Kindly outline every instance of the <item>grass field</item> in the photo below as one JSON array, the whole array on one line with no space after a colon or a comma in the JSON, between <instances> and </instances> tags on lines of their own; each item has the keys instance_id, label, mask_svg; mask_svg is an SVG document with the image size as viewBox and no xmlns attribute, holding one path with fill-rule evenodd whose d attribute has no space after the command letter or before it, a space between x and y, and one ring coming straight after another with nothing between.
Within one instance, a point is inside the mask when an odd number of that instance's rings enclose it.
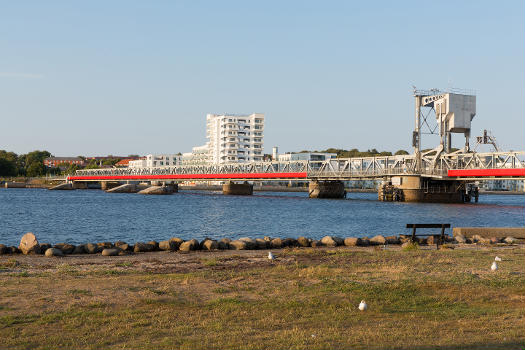
<instances>
[{"instance_id":1,"label":"grass field","mask_svg":"<svg viewBox=\"0 0 525 350\"><path fill-rule=\"evenodd\" d=\"M120 257L85 256L57 259L38 256L0 256L0 348L127 349L209 349L343 349L356 348L379 349L523 349L525 342L525 251L522 247L502 248L478 248L439 250L432 249L405 251L399 249L383 250L370 248L298 249L275 251L279 259L272 263L266 259L266 251L221 252L184 254L174 253L152 253ZM504 259L496 272L491 271L490 266L496 254ZM368 303L369 309L363 313L356 308L363 298Z\"/></svg>"}]
</instances>

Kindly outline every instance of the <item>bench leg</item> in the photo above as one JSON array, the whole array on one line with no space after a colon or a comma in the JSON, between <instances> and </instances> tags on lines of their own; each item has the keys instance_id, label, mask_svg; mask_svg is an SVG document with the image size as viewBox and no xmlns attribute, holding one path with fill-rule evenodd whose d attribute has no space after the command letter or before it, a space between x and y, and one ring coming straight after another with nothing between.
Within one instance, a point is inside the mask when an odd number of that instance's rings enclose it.
<instances>
[{"instance_id":1,"label":"bench leg","mask_svg":"<svg viewBox=\"0 0 525 350\"><path fill-rule=\"evenodd\" d=\"M415 242L416 234L416 228L414 225L412 232L412 242Z\"/></svg>"},{"instance_id":2,"label":"bench leg","mask_svg":"<svg viewBox=\"0 0 525 350\"><path fill-rule=\"evenodd\" d=\"M444 244L444 238L445 226L443 225L442 224L440 239L437 241L441 243L439 244Z\"/></svg>"}]
</instances>

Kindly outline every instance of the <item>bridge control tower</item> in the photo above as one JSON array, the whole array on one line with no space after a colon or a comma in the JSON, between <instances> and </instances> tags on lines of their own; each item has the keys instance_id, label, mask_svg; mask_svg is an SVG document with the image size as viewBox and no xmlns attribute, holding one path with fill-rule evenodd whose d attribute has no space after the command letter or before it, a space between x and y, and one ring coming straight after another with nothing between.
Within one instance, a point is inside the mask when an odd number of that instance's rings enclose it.
<instances>
[{"instance_id":1,"label":"bridge control tower","mask_svg":"<svg viewBox=\"0 0 525 350\"><path fill-rule=\"evenodd\" d=\"M469 143L471 127L471 122L476 114L476 96L471 92L464 90L453 90L453 92L442 92L438 89L424 90L420 90L414 89L415 105L415 126L412 143L416 156L420 159L421 151L421 140L424 127L427 126L427 134L437 134L439 128L440 143L435 149L437 158L443 153L451 153L452 143L452 133L463 133L465 138L465 144L462 153L468 153L470 149ZM435 115L436 124L433 129L430 125L430 116ZM426 107L428 110L426 114L421 110ZM421 166L420 160L417 167Z\"/></svg>"},{"instance_id":2,"label":"bridge control tower","mask_svg":"<svg viewBox=\"0 0 525 350\"><path fill-rule=\"evenodd\" d=\"M463 181L452 180L448 179L431 178L417 174L433 173L440 162L445 158L449 158L458 155L471 153L469 142L471 130L471 123L476 114L476 97L473 91L455 89L447 91L442 91L438 89L419 90L414 87L415 109L415 127L413 132L412 143L414 150L414 175L389 178L379 190L379 199L385 200L390 197L408 201L449 202L462 202L467 198L473 196L477 198L477 189ZM439 144L433 149L422 151L422 137L425 134L439 135ZM465 141L463 148L452 151L452 133L459 133L464 135ZM384 196L390 192L394 196ZM431 120L435 117L435 122Z\"/></svg>"}]
</instances>

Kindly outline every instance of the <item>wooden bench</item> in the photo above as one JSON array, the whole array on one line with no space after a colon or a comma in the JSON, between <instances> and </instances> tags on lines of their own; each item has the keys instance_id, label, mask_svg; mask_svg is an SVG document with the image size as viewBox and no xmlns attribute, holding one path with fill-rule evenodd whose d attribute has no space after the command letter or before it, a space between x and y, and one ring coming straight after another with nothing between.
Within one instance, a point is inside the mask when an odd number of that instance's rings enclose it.
<instances>
[{"instance_id":1,"label":"wooden bench","mask_svg":"<svg viewBox=\"0 0 525 350\"><path fill-rule=\"evenodd\" d=\"M407 224L406 227L408 228L412 228L412 232L411 239L412 242L415 242L417 236L432 236L435 238L437 238L436 243L436 247L439 247L439 244L443 244L445 240L445 230L446 228L450 228L452 226L449 224ZM439 234L416 234L416 229L418 228L441 228L441 233Z\"/></svg>"}]
</instances>

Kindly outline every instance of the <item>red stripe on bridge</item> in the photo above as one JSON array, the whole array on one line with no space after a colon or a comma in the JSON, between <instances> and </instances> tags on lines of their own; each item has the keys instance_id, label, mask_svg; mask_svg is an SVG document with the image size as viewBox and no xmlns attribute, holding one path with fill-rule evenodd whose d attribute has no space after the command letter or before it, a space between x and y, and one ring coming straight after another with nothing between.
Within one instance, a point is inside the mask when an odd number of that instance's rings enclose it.
<instances>
[{"instance_id":1,"label":"red stripe on bridge","mask_svg":"<svg viewBox=\"0 0 525 350\"><path fill-rule=\"evenodd\" d=\"M71 176L67 178L70 180L145 180L158 180L162 179L167 180L181 180L204 179L264 179L297 178L307 178L307 172L293 172L291 173L250 173L228 174L184 174L162 175L129 175L107 176Z\"/></svg>"},{"instance_id":2,"label":"red stripe on bridge","mask_svg":"<svg viewBox=\"0 0 525 350\"><path fill-rule=\"evenodd\" d=\"M448 176L451 177L498 177L525 176L525 168L514 168L512 169L475 169L453 170L448 170Z\"/></svg>"}]
</instances>

